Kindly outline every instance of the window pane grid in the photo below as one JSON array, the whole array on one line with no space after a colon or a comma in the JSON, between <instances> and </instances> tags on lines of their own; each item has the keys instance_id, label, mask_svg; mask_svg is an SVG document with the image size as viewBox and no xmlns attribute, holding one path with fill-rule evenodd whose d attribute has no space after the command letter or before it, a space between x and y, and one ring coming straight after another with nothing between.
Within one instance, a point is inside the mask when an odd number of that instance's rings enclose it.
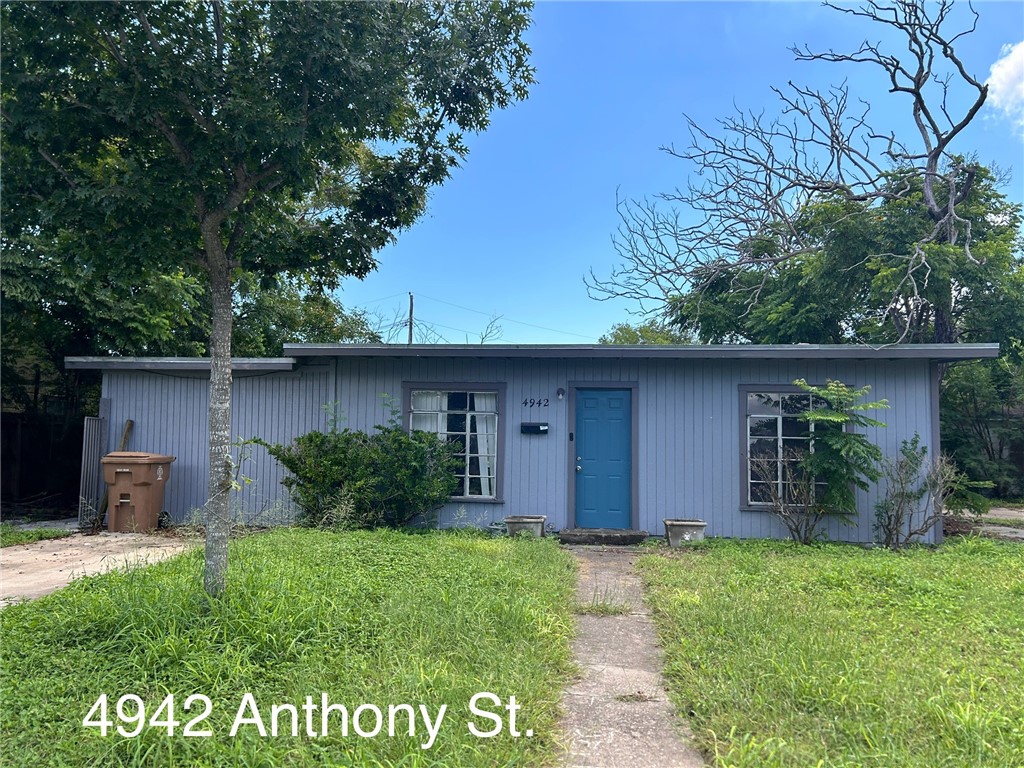
<instances>
[{"instance_id":1,"label":"window pane grid","mask_svg":"<svg viewBox=\"0 0 1024 768\"><path fill-rule=\"evenodd\" d=\"M442 439L459 445L457 456L462 463L456 473L459 479L455 496L495 497L496 493L497 445L498 420L496 392L464 390L439 391L417 390L411 393L411 409L410 424L412 428L436 433Z\"/></svg>"},{"instance_id":2,"label":"window pane grid","mask_svg":"<svg viewBox=\"0 0 1024 768\"><path fill-rule=\"evenodd\" d=\"M800 460L793 455L813 450L814 423L801 421L797 415L812 407L818 407L821 403L808 394L773 392L749 392L746 397L747 497L748 504L764 506L771 503L771 486L775 485L775 493L784 498L792 496L790 483L786 482L786 467ZM771 483L753 469L756 459L767 472L767 463L774 460L774 478ZM821 492L816 483L815 491Z\"/></svg>"}]
</instances>

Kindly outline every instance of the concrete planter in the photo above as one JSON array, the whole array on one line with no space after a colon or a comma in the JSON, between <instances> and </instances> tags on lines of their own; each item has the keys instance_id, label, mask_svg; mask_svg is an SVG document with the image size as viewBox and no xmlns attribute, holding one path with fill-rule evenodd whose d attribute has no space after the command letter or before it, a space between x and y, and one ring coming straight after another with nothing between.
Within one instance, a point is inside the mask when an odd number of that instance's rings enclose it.
<instances>
[{"instance_id":1,"label":"concrete planter","mask_svg":"<svg viewBox=\"0 0 1024 768\"><path fill-rule=\"evenodd\" d=\"M546 520L546 516L540 515L535 516L508 516L504 518L508 535L515 536L522 532L527 532L536 537L542 537L544 534L544 527Z\"/></svg>"},{"instance_id":2,"label":"concrete planter","mask_svg":"<svg viewBox=\"0 0 1024 768\"><path fill-rule=\"evenodd\" d=\"M704 540L707 523L701 520L681 519L665 519L664 522L667 539L670 547L678 547L686 543Z\"/></svg>"}]
</instances>

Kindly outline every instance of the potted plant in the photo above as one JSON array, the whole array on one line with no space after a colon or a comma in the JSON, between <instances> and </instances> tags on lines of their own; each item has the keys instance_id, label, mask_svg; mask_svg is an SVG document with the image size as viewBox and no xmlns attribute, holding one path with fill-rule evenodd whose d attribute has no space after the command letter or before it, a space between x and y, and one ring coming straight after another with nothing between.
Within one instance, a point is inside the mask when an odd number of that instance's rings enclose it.
<instances>
[{"instance_id":1,"label":"potted plant","mask_svg":"<svg viewBox=\"0 0 1024 768\"><path fill-rule=\"evenodd\" d=\"M521 515L517 516L508 516L504 518L508 535L513 537L524 531L541 538L544 534L544 528L546 520L546 516L542 515Z\"/></svg>"},{"instance_id":2,"label":"potted plant","mask_svg":"<svg viewBox=\"0 0 1024 768\"><path fill-rule=\"evenodd\" d=\"M685 543L704 540L707 522L694 519L664 519L665 534L670 547L678 547Z\"/></svg>"}]
</instances>

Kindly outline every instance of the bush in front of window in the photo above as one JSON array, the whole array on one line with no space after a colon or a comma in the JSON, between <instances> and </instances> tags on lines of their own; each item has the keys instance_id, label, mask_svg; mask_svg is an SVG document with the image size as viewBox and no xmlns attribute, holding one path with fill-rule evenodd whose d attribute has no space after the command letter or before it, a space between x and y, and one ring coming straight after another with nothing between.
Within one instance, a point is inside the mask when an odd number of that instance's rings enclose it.
<instances>
[{"instance_id":1,"label":"bush in front of window","mask_svg":"<svg viewBox=\"0 0 1024 768\"><path fill-rule=\"evenodd\" d=\"M429 433L419 432L408 433L396 425L388 425L371 434L350 430L306 433L287 446L259 441L291 474L282 480L299 508L298 524L308 527L353 529L405 526L418 516L428 515L448 501L456 486L458 461L453 455L456 447Z\"/></svg>"},{"instance_id":2,"label":"bush in front of window","mask_svg":"<svg viewBox=\"0 0 1024 768\"><path fill-rule=\"evenodd\" d=\"M797 453L786 452L781 458L782 484L774 482L776 462L756 458L751 461L751 473L764 481L770 495L769 508L784 524L793 540L808 545L820 536L819 526L826 518L833 517L848 522L857 514L856 489L866 490L881 477L882 450L857 429L885 427L884 423L865 415L865 411L888 408L888 401L860 402L870 390L869 386L854 389L838 380L827 380L825 386L814 386L798 378L793 384L812 395L812 407L799 414L799 419L808 424L807 450Z\"/></svg>"},{"instance_id":3,"label":"bush in front of window","mask_svg":"<svg viewBox=\"0 0 1024 768\"><path fill-rule=\"evenodd\" d=\"M822 405L812 408L800 416L801 420L814 424L810 451L802 463L804 470L826 487L816 495L816 503L823 506L832 514L848 517L857 515L856 489L866 490L881 477L880 465L883 455L880 448L869 441L861 430L870 427L886 427L885 423L867 416L863 412L888 408L888 401L860 402L870 391L870 385L854 389L837 380L827 380L825 386L812 386L802 379L797 379L794 384L811 393Z\"/></svg>"},{"instance_id":4,"label":"bush in front of window","mask_svg":"<svg viewBox=\"0 0 1024 768\"><path fill-rule=\"evenodd\" d=\"M787 448L782 455L781 467L774 458L757 457L750 460L751 477L763 484L770 512L784 524L792 540L804 544L812 544L820 535L819 527L828 515L827 507L816 503L814 477L806 472L801 465L807 453ZM781 468L781 484L777 481L777 474Z\"/></svg>"}]
</instances>

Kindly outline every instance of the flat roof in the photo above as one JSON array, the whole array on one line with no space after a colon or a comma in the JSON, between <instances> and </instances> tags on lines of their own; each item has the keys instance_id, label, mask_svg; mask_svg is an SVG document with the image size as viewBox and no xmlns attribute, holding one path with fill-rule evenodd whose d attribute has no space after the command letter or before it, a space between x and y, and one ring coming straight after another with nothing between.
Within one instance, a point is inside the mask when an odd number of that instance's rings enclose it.
<instances>
[{"instance_id":1,"label":"flat roof","mask_svg":"<svg viewBox=\"0 0 1024 768\"><path fill-rule=\"evenodd\" d=\"M293 370L301 358L473 358L556 359L659 359L682 360L717 359L831 359L884 360L921 359L947 362L999 357L999 344L906 344L882 346L797 344L793 345L533 345L370 344L285 344L285 358L232 358L232 370L262 372ZM94 357L65 357L65 368L74 369L204 372L210 369L210 358L160 357Z\"/></svg>"},{"instance_id":2,"label":"flat roof","mask_svg":"<svg viewBox=\"0 0 1024 768\"><path fill-rule=\"evenodd\" d=\"M875 346L867 345L830 345L808 344L780 345L559 345L435 344L302 344L284 344L284 353L296 358L313 357L531 358L536 359L794 359L921 359L948 361L999 357L999 344L906 344Z\"/></svg>"},{"instance_id":3,"label":"flat roof","mask_svg":"<svg viewBox=\"0 0 1024 768\"><path fill-rule=\"evenodd\" d=\"M210 371L210 358L186 357L122 357L81 356L65 358L65 369L127 370L160 371ZM279 358L232 358L232 371L257 371L261 372L293 370L297 361L291 357Z\"/></svg>"}]
</instances>

